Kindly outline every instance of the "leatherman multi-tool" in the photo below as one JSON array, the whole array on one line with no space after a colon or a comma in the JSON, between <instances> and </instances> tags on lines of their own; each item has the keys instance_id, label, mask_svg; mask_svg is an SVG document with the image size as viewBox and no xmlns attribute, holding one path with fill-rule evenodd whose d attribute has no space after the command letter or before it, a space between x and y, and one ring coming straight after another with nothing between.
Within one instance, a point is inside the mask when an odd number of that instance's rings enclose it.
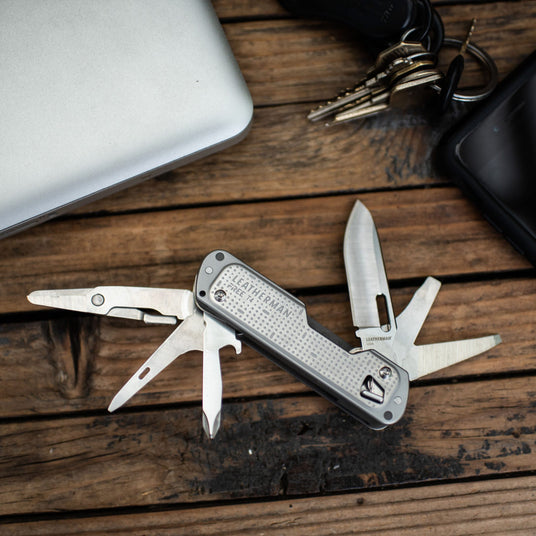
<instances>
[{"instance_id":1,"label":"leatherman multi-tool","mask_svg":"<svg viewBox=\"0 0 536 536\"><path fill-rule=\"evenodd\" d=\"M187 290L108 286L85 289L35 291L27 297L34 304L144 321L148 323L181 323L155 352L136 372L112 400L108 410L113 411L121 406L179 356L194 349L203 351L203 428L210 438L215 437L220 425L222 390L219 349L230 344L239 354L242 341L266 356L370 428L381 429L399 420L405 411L410 381L488 350L500 342L499 335L418 346L414 342L439 290L440 283L430 276L417 291L404 311L395 318L393 310L377 232L371 214L361 202L357 201L348 222L344 240L344 255L353 321L360 344L356 349L309 317L301 301L226 251L214 251L204 259L197 274L193 292ZM381 314L380 302L384 303L385 315Z\"/></svg>"}]
</instances>

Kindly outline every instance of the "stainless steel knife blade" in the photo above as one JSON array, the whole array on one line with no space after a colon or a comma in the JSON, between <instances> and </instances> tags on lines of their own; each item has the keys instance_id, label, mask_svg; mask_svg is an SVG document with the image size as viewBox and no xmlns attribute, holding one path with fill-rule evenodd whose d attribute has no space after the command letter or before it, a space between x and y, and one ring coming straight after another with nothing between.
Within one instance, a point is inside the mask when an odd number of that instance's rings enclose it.
<instances>
[{"instance_id":1,"label":"stainless steel knife blade","mask_svg":"<svg viewBox=\"0 0 536 536\"><path fill-rule=\"evenodd\" d=\"M356 201L348 221L344 238L344 257L353 322L358 329L382 327L383 331L389 331L396 328L387 279L384 266L380 243L372 215L362 202ZM387 321L380 320L379 300L383 300L386 311Z\"/></svg>"},{"instance_id":2,"label":"stainless steel knife blade","mask_svg":"<svg viewBox=\"0 0 536 536\"><path fill-rule=\"evenodd\" d=\"M353 320L363 349L375 349L385 355L408 373L410 381L474 356L488 350L501 342L500 336L494 335L479 338L444 342L419 346L414 343L440 289L441 282L429 276L418 290L402 313L395 318L393 311L378 235L370 211L358 200L354 206L347 225L344 242L344 254ZM380 317L379 297L384 301L388 319L383 322Z\"/></svg>"}]
</instances>

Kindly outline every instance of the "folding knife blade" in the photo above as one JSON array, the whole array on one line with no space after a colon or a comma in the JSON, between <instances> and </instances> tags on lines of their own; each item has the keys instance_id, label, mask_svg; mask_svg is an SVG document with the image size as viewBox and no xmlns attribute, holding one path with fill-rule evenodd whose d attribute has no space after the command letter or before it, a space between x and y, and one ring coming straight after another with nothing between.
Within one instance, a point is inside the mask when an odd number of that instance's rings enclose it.
<instances>
[{"instance_id":1,"label":"folding knife blade","mask_svg":"<svg viewBox=\"0 0 536 536\"><path fill-rule=\"evenodd\" d=\"M113 412L124 404L178 357L192 350L203 350L204 323L203 316L196 308L193 313L184 320L152 355L134 374L115 396L109 406L108 411Z\"/></svg>"},{"instance_id":2,"label":"folding knife blade","mask_svg":"<svg viewBox=\"0 0 536 536\"><path fill-rule=\"evenodd\" d=\"M194 309L192 292L188 290L117 286L101 286L93 288L42 290L31 292L26 298L33 304L95 314L142 320L149 323L159 323L172 324L191 315ZM149 310L156 311L161 315L148 313Z\"/></svg>"},{"instance_id":3,"label":"folding knife blade","mask_svg":"<svg viewBox=\"0 0 536 536\"><path fill-rule=\"evenodd\" d=\"M382 328L384 332L396 328L387 279L384 266L380 243L372 216L368 210L362 202L356 201L348 221L344 238L344 256L353 322L358 329L375 328ZM384 300L388 320L382 325L378 304L380 299Z\"/></svg>"},{"instance_id":4,"label":"folding knife blade","mask_svg":"<svg viewBox=\"0 0 536 536\"><path fill-rule=\"evenodd\" d=\"M358 328L356 334L361 340L363 349L376 349L408 372L410 381L477 355L488 350L501 342L499 335L419 346L414 343L438 293L441 285L435 278L428 277L401 314L394 317L378 236L371 214L361 202L356 201L347 225L344 243L344 254L354 325ZM379 297L383 298L388 318L387 323L382 326L377 301Z\"/></svg>"}]
</instances>

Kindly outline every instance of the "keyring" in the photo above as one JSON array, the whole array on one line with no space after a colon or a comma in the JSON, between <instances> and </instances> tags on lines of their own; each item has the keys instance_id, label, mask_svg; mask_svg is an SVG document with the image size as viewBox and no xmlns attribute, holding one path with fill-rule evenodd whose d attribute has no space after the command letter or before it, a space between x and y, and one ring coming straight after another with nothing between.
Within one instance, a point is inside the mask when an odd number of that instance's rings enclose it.
<instances>
[{"instance_id":1,"label":"keyring","mask_svg":"<svg viewBox=\"0 0 536 536\"><path fill-rule=\"evenodd\" d=\"M478 88L474 88L460 89L454 92L452 99L457 101L466 102L473 102L481 100L487 97L495 88L498 82L498 73L496 65L494 61L486 51L474 44L468 43L466 47L466 51L478 60L481 65L483 65L488 75L488 80L485 86ZM453 38L444 38L443 45L444 46L460 49L463 45L463 41ZM441 87L434 83L431 87L440 93Z\"/></svg>"}]
</instances>

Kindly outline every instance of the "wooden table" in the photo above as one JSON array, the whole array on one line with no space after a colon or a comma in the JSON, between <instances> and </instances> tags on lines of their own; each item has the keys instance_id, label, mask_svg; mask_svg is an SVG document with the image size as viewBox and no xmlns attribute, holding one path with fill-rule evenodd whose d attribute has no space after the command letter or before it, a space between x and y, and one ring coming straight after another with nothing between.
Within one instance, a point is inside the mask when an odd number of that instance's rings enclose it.
<instances>
[{"instance_id":1,"label":"wooden table","mask_svg":"<svg viewBox=\"0 0 536 536\"><path fill-rule=\"evenodd\" d=\"M246 140L234 147L2 241L0 263L0 533L4 535L129 534L187 535L446 534L536 534L536 281L533 267L510 247L434 165L433 152L442 133L471 107L457 103L444 117L437 114L432 94L424 89L392 112L329 130L304 118L309 108L353 83L368 67L372 59L350 30L335 24L290 18L275 0L215 0L215 5L255 101L254 123ZM306 302L310 314L350 343L354 337L341 254L345 223L356 199L364 201L376 220L397 314L427 275L437 276L444 284L418 341L424 343L501 333L504 343L491 351L413 383L407 411L401 422L380 432L367 430L252 350L222 352L224 400L222 429L212 442L204 436L201 425L201 354L181 357L123 409L110 416L105 409L113 395L168 334L169 327L149 327L130 321L33 308L25 295L34 289L122 285L191 288L200 261L211 249L226 248ZM474 39L495 58L501 78L536 47L536 0L512 2L470 3L443 2L439 7L448 36L463 37L471 17L478 17Z\"/></svg>"}]
</instances>

